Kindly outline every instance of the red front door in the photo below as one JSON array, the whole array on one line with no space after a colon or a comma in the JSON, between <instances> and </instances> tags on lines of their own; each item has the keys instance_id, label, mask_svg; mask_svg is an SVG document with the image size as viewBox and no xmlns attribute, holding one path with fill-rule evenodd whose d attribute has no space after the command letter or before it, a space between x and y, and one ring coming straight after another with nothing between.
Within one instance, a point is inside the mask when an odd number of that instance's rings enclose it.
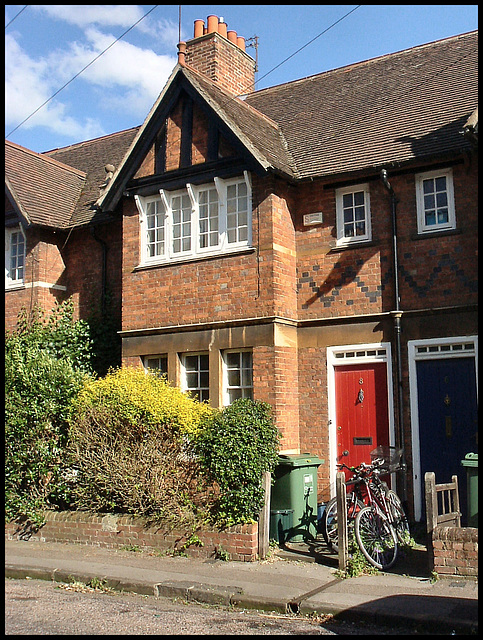
<instances>
[{"instance_id":1,"label":"red front door","mask_svg":"<svg viewBox=\"0 0 483 640\"><path fill-rule=\"evenodd\" d=\"M349 466L356 466L362 462L371 463L370 452L379 445L389 445L389 428L387 374L386 363L380 362L357 365L336 366L335 371L336 418L337 462L343 462Z\"/></svg>"}]
</instances>

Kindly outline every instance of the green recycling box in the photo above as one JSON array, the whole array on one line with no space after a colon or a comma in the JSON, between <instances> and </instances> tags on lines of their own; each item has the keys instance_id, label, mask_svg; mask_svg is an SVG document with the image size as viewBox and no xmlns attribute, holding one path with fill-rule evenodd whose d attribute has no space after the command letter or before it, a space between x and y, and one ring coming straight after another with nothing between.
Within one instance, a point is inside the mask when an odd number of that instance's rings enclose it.
<instances>
[{"instance_id":1,"label":"green recycling box","mask_svg":"<svg viewBox=\"0 0 483 640\"><path fill-rule=\"evenodd\" d=\"M478 528L478 453L468 453L465 457L465 459L461 461L461 465L465 467L467 472L467 490L468 522L468 526Z\"/></svg>"},{"instance_id":2,"label":"green recycling box","mask_svg":"<svg viewBox=\"0 0 483 640\"><path fill-rule=\"evenodd\" d=\"M325 461L309 453L289 455L280 455L274 474L274 482L271 493L271 519L277 518L277 512L292 510L292 526L288 531L284 531L284 540L289 540L294 542L314 539L317 534L317 469Z\"/></svg>"}]
</instances>

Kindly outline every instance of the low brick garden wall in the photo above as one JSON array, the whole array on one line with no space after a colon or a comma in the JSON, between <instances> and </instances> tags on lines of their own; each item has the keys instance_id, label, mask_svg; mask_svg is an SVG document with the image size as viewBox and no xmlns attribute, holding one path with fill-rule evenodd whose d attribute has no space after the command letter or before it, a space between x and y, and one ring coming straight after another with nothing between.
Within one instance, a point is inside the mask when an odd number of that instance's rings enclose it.
<instances>
[{"instance_id":1,"label":"low brick garden wall","mask_svg":"<svg viewBox=\"0 0 483 640\"><path fill-rule=\"evenodd\" d=\"M434 570L440 576L478 576L478 528L462 527L438 526L433 530L432 543L432 562Z\"/></svg>"},{"instance_id":2,"label":"low brick garden wall","mask_svg":"<svg viewBox=\"0 0 483 640\"><path fill-rule=\"evenodd\" d=\"M45 512L46 522L37 532L33 533L21 525L12 522L5 525L5 534L8 539L26 539L43 542L65 542L115 548L134 546L144 549L165 552L182 552L193 557L209 558L222 555L226 559L241 561L254 561L258 559L258 524L237 525L221 531L215 530L196 531L196 538L200 543L190 544L185 532L172 531L166 534L159 527L147 526L142 520L123 515L101 514L96 515L83 512Z\"/></svg>"}]
</instances>

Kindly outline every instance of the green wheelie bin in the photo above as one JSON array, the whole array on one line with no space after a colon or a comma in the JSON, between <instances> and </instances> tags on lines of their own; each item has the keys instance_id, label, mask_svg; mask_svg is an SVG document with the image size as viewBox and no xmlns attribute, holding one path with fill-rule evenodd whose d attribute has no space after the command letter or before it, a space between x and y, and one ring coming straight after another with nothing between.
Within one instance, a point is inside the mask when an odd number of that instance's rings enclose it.
<instances>
[{"instance_id":1,"label":"green wheelie bin","mask_svg":"<svg viewBox=\"0 0 483 640\"><path fill-rule=\"evenodd\" d=\"M478 528L478 453L468 453L461 462L461 465L466 468L467 476L467 510L468 526Z\"/></svg>"},{"instance_id":2,"label":"green wheelie bin","mask_svg":"<svg viewBox=\"0 0 483 640\"><path fill-rule=\"evenodd\" d=\"M281 512L292 511L291 518L292 522L290 528L285 531L284 526L288 527L289 518L287 517L281 528L283 532L284 541L291 541L295 542L315 539L317 532L317 470L324 460L305 452L304 454L280 455L277 466L274 472L274 482L271 493L270 516L272 526L272 519L280 523Z\"/></svg>"}]
</instances>

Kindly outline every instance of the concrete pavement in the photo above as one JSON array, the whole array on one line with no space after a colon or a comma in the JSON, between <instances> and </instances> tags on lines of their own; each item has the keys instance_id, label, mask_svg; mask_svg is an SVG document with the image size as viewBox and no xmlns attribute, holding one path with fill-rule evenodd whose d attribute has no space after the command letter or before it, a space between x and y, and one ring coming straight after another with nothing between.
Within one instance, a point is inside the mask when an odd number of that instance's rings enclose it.
<instances>
[{"instance_id":1,"label":"concrete pavement","mask_svg":"<svg viewBox=\"0 0 483 640\"><path fill-rule=\"evenodd\" d=\"M106 585L116 589L149 595L215 604L302 614L332 614L339 619L415 627L433 633L476 633L478 629L478 600L477 581L469 578L445 578L433 583L416 562L403 567L395 572L344 579L336 577L336 556L323 558L308 554L304 545L292 545L291 550L280 551L269 560L247 563L154 555L146 551L138 552L72 544L5 540L5 576L11 578L37 578L65 582L75 579L87 583L94 578L105 581Z\"/></svg>"}]
</instances>

